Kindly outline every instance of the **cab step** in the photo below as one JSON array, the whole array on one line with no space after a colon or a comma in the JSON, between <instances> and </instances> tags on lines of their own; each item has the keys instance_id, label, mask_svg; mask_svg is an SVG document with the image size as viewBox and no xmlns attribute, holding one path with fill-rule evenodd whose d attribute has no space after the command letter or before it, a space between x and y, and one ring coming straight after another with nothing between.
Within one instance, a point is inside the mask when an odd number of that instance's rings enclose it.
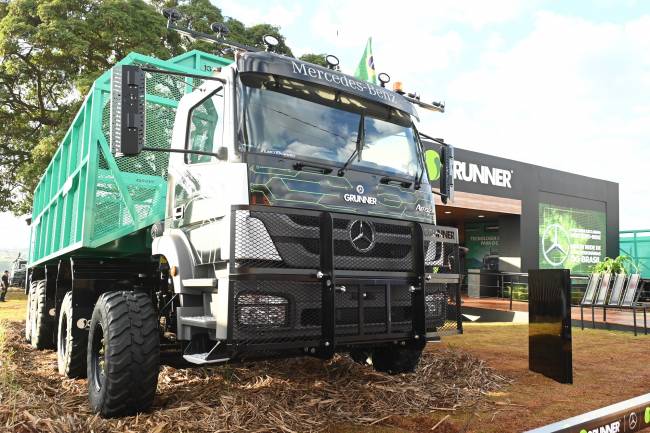
<instances>
[{"instance_id":1,"label":"cab step","mask_svg":"<svg viewBox=\"0 0 650 433\"><path fill-rule=\"evenodd\" d=\"M218 280L215 278L194 278L190 279L183 279L182 282L183 286L189 288L216 288Z\"/></svg>"},{"instance_id":2,"label":"cab step","mask_svg":"<svg viewBox=\"0 0 650 433\"><path fill-rule=\"evenodd\" d=\"M189 316L185 317L180 317L181 324L185 326L192 326L199 327L203 328L216 329L216 319L212 316Z\"/></svg>"},{"instance_id":3,"label":"cab step","mask_svg":"<svg viewBox=\"0 0 650 433\"><path fill-rule=\"evenodd\" d=\"M231 359L227 358L209 359L210 352L206 352L204 353L200 353L183 355L183 358L188 362L194 364L200 365L215 364L219 364L227 362Z\"/></svg>"}]
</instances>

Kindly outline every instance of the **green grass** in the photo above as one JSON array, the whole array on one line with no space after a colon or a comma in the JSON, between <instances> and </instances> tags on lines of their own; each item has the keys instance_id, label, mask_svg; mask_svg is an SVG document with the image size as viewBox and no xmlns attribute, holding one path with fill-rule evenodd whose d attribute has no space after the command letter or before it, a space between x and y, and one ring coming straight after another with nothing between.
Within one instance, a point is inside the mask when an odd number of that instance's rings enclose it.
<instances>
[{"instance_id":1,"label":"green grass","mask_svg":"<svg viewBox=\"0 0 650 433\"><path fill-rule=\"evenodd\" d=\"M13 321L22 321L25 319L26 309L25 311L26 303L26 295L20 290L10 290L6 297L6 302L0 304L0 321L4 320Z\"/></svg>"}]
</instances>

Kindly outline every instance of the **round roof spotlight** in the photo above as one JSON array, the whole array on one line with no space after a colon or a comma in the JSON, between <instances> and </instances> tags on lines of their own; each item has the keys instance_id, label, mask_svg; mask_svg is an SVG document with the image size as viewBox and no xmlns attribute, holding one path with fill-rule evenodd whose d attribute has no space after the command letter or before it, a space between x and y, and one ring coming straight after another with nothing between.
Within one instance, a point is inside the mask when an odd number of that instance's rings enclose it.
<instances>
[{"instance_id":1,"label":"round roof spotlight","mask_svg":"<svg viewBox=\"0 0 650 433\"><path fill-rule=\"evenodd\" d=\"M329 69L331 69L335 70L338 68L339 64L339 59L335 56L330 54L325 57L325 60L327 64Z\"/></svg>"},{"instance_id":2,"label":"round roof spotlight","mask_svg":"<svg viewBox=\"0 0 650 433\"><path fill-rule=\"evenodd\" d=\"M383 72L378 74L378 80L380 81L381 85L381 87L385 87L385 86L389 81L390 83L390 77L387 73L383 73Z\"/></svg>"},{"instance_id":3,"label":"round roof spotlight","mask_svg":"<svg viewBox=\"0 0 650 433\"><path fill-rule=\"evenodd\" d=\"M178 21L182 18L182 14L177 10L173 8L165 8L163 11L163 16L168 19L168 21L172 23Z\"/></svg>"},{"instance_id":4,"label":"round roof spotlight","mask_svg":"<svg viewBox=\"0 0 650 433\"><path fill-rule=\"evenodd\" d=\"M219 38L223 38L227 36L229 33L229 28L224 24L215 22L210 25L211 30L215 33L216 33Z\"/></svg>"},{"instance_id":5,"label":"round roof spotlight","mask_svg":"<svg viewBox=\"0 0 650 433\"><path fill-rule=\"evenodd\" d=\"M272 35L264 35L262 39L263 39L263 42L266 46L266 51L273 51L273 48L280 44L278 38Z\"/></svg>"}]
</instances>

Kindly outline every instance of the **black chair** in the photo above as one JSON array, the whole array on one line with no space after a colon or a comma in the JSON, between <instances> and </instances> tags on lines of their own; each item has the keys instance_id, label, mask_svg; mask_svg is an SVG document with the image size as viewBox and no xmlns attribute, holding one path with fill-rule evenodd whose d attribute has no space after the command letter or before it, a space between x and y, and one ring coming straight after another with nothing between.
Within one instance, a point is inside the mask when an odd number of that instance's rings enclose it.
<instances>
[{"instance_id":1,"label":"black chair","mask_svg":"<svg viewBox=\"0 0 650 433\"><path fill-rule=\"evenodd\" d=\"M637 335L637 319L636 315L637 309L642 309L644 320L644 334L647 335L647 304L637 302L642 291L643 283L639 274L631 274L628 279L624 294L618 307L616 308L626 310L624 309L632 310L633 316L634 335Z\"/></svg>"},{"instance_id":2,"label":"black chair","mask_svg":"<svg viewBox=\"0 0 650 433\"><path fill-rule=\"evenodd\" d=\"M625 290L626 275L622 273L617 273L615 277L612 287L611 292L609 299L603 306L603 319L605 323L607 319L607 308L618 308L621 302Z\"/></svg>"},{"instance_id":3,"label":"black chair","mask_svg":"<svg viewBox=\"0 0 650 433\"><path fill-rule=\"evenodd\" d=\"M594 273L590 275L585 292L582 299L580 303L581 324L581 328L584 329L584 325L583 308L586 306L592 307L592 321L593 319L593 304L598 290L601 277L601 273Z\"/></svg>"}]
</instances>

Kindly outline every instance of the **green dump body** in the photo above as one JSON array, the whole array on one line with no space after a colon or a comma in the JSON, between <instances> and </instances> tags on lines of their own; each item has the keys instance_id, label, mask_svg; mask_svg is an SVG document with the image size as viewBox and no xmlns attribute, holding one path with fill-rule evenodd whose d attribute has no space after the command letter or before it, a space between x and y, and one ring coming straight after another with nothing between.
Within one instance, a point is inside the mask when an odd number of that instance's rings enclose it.
<instances>
[{"instance_id":1,"label":"green dump body","mask_svg":"<svg viewBox=\"0 0 650 433\"><path fill-rule=\"evenodd\" d=\"M109 257L149 253L150 243L147 227L164 218L167 187L167 175L168 153L146 151L137 156L115 158L110 151L109 136L111 71L107 71L96 80L35 190L33 203L29 260L29 267L47 263L72 255ZM201 80L175 75L147 73L146 89L145 146L169 149L177 105L183 95L192 91ZM192 51L165 61L133 52L118 63L124 65L135 64L169 71L210 76L213 69L230 64L231 60L198 51Z\"/></svg>"}]
</instances>

